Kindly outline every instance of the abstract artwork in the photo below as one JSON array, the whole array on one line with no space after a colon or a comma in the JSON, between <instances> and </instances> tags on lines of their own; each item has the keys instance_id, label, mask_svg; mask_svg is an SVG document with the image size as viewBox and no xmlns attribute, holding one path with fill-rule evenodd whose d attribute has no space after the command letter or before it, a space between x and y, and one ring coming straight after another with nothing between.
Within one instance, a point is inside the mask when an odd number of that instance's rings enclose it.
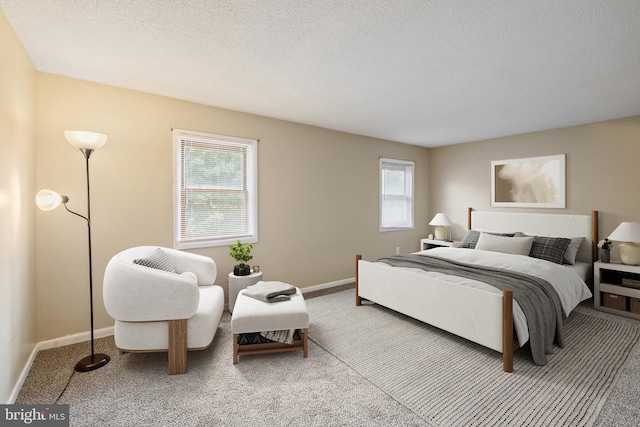
<instances>
[{"instance_id":1,"label":"abstract artwork","mask_svg":"<svg viewBox=\"0 0 640 427\"><path fill-rule=\"evenodd\" d=\"M491 194L491 207L500 207L557 208L566 208L565 168L566 154L550 156L507 160L491 161L491 177L492 181Z\"/></svg>"}]
</instances>

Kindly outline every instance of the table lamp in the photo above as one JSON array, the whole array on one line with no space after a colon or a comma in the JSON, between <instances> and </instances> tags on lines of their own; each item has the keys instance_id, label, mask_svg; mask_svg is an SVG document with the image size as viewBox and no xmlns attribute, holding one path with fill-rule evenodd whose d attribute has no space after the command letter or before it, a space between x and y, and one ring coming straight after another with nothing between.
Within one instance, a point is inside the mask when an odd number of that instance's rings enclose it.
<instances>
[{"instance_id":1,"label":"table lamp","mask_svg":"<svg viewBox=\"0 0 640 427\"><path fill-rule=\"evenodd\" d=\"M623 242L618 247L619 258L623 264L632 265L640 265L640 246L635 243L640 242L640 224L637 222L622 222L608 237L609 240Z\"/></svg>"},{"instance_id":2,"label":"table lamp","mask_svg":"<svg viewBox=\"0 0 640 427\"><path fill-rule=\"evenodd\" d=\"M436 226L435 231L435 238L438 240L448 240L448 231L447 227L453 224L452 223L447 216L443 213L437 213L434 217L430 222L429 225Z\"/></svg>"}]
</instances>

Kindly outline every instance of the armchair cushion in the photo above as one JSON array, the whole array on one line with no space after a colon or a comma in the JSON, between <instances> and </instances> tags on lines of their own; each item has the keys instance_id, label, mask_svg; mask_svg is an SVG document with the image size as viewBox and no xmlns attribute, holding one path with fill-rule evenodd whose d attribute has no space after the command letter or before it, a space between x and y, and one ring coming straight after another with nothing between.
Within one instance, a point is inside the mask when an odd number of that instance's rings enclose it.
<instances>
[{"instance_id":1,"label":"armchair cushion","mask_svg":"<svg viewBox=\"0 0 640 427\"><path fill-rule=\"evenodd\" d=\"M171 260L167 254L159 248L157 248L152 255L146 258L142 258L134 259L133 263L140 265L173 273L177 273Z\"/></svg>"}]
</instances>

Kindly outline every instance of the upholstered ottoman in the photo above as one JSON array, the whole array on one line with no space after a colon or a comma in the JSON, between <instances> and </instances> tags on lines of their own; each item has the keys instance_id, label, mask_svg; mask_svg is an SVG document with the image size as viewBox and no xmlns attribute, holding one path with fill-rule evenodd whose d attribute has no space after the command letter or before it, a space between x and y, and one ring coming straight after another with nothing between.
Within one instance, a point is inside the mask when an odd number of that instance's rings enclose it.
<instances>
[{"instance_id":1,"label":"upholstered ottoman","mask_svg":"<svg viewBox=\"0 0 640 427\"><path fill-rule=\"evenodd\" d=\"M233 363L237 364L239 355L249 355L302 350L305 359L308 355L308 337L309 317L305 301L299 288L296 288L296 293L290 296L290 300L275 302L266 302L244 295L244 290L238 294L232 315L231 328L233 335ZM287 330L296 329L292 344L273 342L254 344L248 344L238 345L239 334L272 331Z\"/></svg>"}]
</instances>

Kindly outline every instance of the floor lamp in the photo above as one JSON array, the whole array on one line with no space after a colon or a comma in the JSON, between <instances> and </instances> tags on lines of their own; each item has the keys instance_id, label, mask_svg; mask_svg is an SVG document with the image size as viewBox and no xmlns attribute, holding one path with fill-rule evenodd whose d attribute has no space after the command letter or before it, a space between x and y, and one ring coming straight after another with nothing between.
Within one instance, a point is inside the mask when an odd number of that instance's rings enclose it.
<instances>
[{"instance_id":1,"label":"floor lamp","mask_svg":"<svg viewBox=\"0 0 640 427\"><path fill-rule=\"evenodd\" d=\"M89 159L94 150L101 148L105 143L107 139L107 135L97 133L82 131L65 131L65 136L69 143L80 150L85 157L86 163L87 205L87 215L86 217L69 209L66 204L69 200L68 196L63 196L51 190L40 190L36 196L36 203L39 208L44 211L49 211L55 209L62 203L66 210L71 213L86 220L88 229L88 249L89 271L89 284L91 327L91 355L80 360L75 366L75 370L81 372L91 371L99 368L105 365L110 361L110 357L105 354L96 354L94 350L94 329L93 306L92 260L91 228L90 199Z\"/></svg>"}]
</instances>

